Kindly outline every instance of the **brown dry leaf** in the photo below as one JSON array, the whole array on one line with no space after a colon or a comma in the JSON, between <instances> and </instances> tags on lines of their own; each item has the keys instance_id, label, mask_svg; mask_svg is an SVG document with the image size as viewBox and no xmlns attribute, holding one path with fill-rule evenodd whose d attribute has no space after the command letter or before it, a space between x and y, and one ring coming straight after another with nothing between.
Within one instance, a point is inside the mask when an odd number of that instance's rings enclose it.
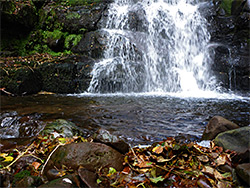
<instances>
[{"instance_id":1,"label":"brown dry leaf","mask_svg":"<svg viewBox=\"0 0 250 188\"><path fill-rule=\"evenodd\" d=\"M228 188L233 187L227 182L219 181L217 185L218 188Z\"/></svg>"},{"instance_id":2,"label":"brown dry leaf","mask_svg":"<svg viewBox=\"0 0 250 188\"><path fill-rule=\"evenodd\" d=\"M35 169L36 170L40 167L41 163L37 162L33 162L32 165Z\"/></svg>"},{"instance_id":3,"label":"brown dry leaf","mask_svg":"<svg viewBox=\"0 0 250 188\"><path fill-rule=\"evenodd\" d=\"M163 147L161 146L157 146L153 148L152 151L157 154L159 154L163 152Z\"/></svg>"},{"instance_id":4,"label":"brown dry leaf","mask_svg":"<svg viewBox=\"0 0 250 188\"><path fill-rule=\"evenodd\" d=\"M135 165L141 168L153 167L153 163L149 161L142 161L138 164Z\"/></svg>"},{"instance_id":5,"label":"brown dry leaf","mask_svg":"<svg viewBox=\"0 0 250 188\"><path fill-rule=\"evenodd\" d=\"M131 170L129 166L127 166L123 169L122 173L125 174L129 174Z\"/></svg>"},{"instance_id":6,"label":"brown dry leaf","mask_svg":"<svg viewBox=\"0 0 250 188\"><path fill-rule=\"evenodd\" d=\"M202 172L203 172L213 175L214 173L214 171L215 169L209 166L204 166L202 170Z\"/></svg>"},{"instance_id":7,"label":"brown dry leaf","mask_svg":"<svg viewBox=\"0 0 250 188\"><path fill-rule=\"evenodd\" d=\"M213 152L209 154L211 155L209 156L213 156L211 157L215 159L220 155L218 153L214 152Z\"/></svg>"},{"instance_id":8,"label":"brown dry leaf","mask_svg":"<svg viewBox=\"0 0 250 188\"><path fill-rule=\"evenodd\" d=\"M228 159L229 161L227 154L221 154L216 160L217 165L219 166L220 165L224 165L225 164Z\"/></svg>"},{"instance_id":9,"label":"brown dry leaf","mask_svg":"<svg viewBox=\"0 0 250 188\"><path fill-rule=\"evenodd\" d=\"M197 157L201 162L205 162L205 163L209 161L209 158L205 155L200 155L202 156L197 156Z\"/></svg>"},{"instance_id":10,"label":"brown dry leaf","mask_svg":"<svg viewBox=\"0 0 250 188\"><path fill-rule=\"evenodd\" d=\"M166 159L162 156L157 157L157 162L159 162L159 163L171 161L175 156L174 154L174 156L170 157L172 158Z\"/></svg>"},{"instance_id":11,"label":"brown dry leaf","mask_svg":"<svg viewBox=\"0 0 250 188\"><path fill-rule=\"evenodd\" d=\"M221 180L225 178L215 169L214 170L214 175L217 180Z\"/></svg>"}]
</instances>

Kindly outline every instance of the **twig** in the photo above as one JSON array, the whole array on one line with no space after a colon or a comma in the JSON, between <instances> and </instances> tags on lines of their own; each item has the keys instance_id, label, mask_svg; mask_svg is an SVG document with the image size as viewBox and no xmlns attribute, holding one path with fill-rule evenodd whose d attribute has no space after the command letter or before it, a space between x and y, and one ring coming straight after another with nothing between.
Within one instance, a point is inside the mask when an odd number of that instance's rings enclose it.
<instances>
[{"instance_id":1,"label":"twig","mask_svg":"<svg viewBox=\"0 0 250 188\"><path fill-rule=\"evenodd\" d=\"M43 166L43 167L41 171L41 175L42 175L45 168L47 164L53 153L57 150L59 146L64 145L65 144L59 143L59 145L58 144L50 154L47 159L44 165Z\"/></svg>"},{"instance_id":2,"label":"twig","mask_svg":"<svg viewBox=\"0 0 250 188\"><path fill-rule=\"evenodd\" d=\"M14 161L7 166L2 169L6 169L9 170L10 167L22 157L25 155L33 144L33 142L25 151L20 153Z\"/></svg>"},{"instance_id":3,"label":"twig","mask_svg":"<svg viewBox=\"0 0 250 188\"><path fill-rule=\"evenodd\" d=\"M15 95L5 90L5 88L0 88L0 92L1 91L9 95L13 96Z\"/></svg>"},{"instance_id":4,"label":"twig","mask_svg":"<svg viewBox=\"0 0 250 188\"><path fill-rule=\"evenodd\" d=\"M136 158L138 162L140 162L142 161L138 158L130 144L129 145L132 152Z\"/></svg>"}]
</instances>

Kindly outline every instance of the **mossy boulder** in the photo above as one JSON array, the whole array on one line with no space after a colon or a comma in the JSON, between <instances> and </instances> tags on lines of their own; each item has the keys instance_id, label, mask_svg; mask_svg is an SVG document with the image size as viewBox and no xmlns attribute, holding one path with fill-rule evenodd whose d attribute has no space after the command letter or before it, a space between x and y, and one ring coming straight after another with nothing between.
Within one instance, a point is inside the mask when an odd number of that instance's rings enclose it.
<instances>
[{"instance_id":1,"label":"mossy boulder","mask_svg":"<svg viewBox=\"0 0 250 188\"><path fill-rule=\"evenodd\" d=\"M67 121L63 119L59 119L51 123L48 123L40 133L41 135L45 135L54 134L57 136L68 137L72 137L78 135L82 135L81 129L74 124L74 123Z\"/></svg>"},{"instance_id":2,"label":"mossy boulder","mask_svg":"<svg viewBox=\"0 0 250 188\"><path fill-rule=\"evenodd\" d=\"M244 127L228 131L221 133L217 135L214 141L216 145L223 147L226 151L226 149L233 150L239 153L244 152L248 149L250 148L250 139L249 141L250 135L250 126L245 126L247 127Z\"/></svg>"}]
</instances>

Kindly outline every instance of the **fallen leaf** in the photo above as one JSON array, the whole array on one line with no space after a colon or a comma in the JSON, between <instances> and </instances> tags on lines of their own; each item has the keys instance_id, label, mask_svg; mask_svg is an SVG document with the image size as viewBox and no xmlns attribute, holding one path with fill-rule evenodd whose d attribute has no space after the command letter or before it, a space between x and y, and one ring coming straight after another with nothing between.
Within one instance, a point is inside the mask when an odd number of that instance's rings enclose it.
<instances>
[{"instance_id":1,"label":"fallen leaf","mask_svg":"<svg viewBox=\"0 0 250 188\"><path fill-rule=\"evenodd\" d=\"M1 152L0 157L7 157L9 155L6 153L2 153Z\"/></svg>"},{"instance_id":2,"label":"fallen leaf","mask_svg":"<svg viewBox=\"0 0 250 188\"><path fill-rule=\"evenodd\" d=\"M220 165L224 165L226 163L227 159L227 155L225 154L221 154L216 160L217 165L219 166Z\"/></svg>"},{"instance_id":3,"label":"fallen leaf","mask_svg":"<svg viewBox=\"0 0 250 188\"><path fill-rule=\"evenodd\" d=\"M35 169L36 170L40 167L41 163L37 162L33 162L32 165Z\"/></svg>"},{"instance_id":4,"label":"fallen leaf","mask_svg":"<svg viewBox=\"0 0 250 188\"><path fill-rule=\"evenodd\" d=\"M209 161L209 158L205 155L200 155L202 156L197 156L197 157L200 161L205 163Z\"/></svg>"},{"instance_id":5,"label":"fallen leaf","mask_svg":"<svg viewBox=\"0 0 250 188\"><path fill-rule=\"evenodd\" d=\"M159 154L163 152L163 147L161 146L157 146L153 148L152 151L157 154Z\"/></svg>"},{"instance_id":6,"label":"fallen leaf","mask_svg":"<svg viewBox=\"0 0 250 188\"><path fill-rule=\"evenodd\" d=\"M151 182L152 182L156 184L160 181L164 181L164 177L163 179L162 176L158 176L160 177L153 178L149 178Z\"/></svg>"},{"instance_id":7,"label":"fallen leaf","mask_svg":"<svg viewBox=\"0 0 250 188\"><path fill-rule=\"evenodd\" d=\"M157 162L159 162L159 163L171 161L175 156L174 154L174 156L170 157L172 158L166 159L162 156L157 157Z\"/></svg>"},{"instance_id":8,"label":"fallen leaf","mask_svg":"<svg viewBox=\"0 0 250 188\"><path fill-rule=\"evenodd\" d=\"M149 161L142 161L139 163L135 165L139 167L141 168L145 168L154 166L153 165L153 163Z\"/></svg>"},{"instance_id":9,"label":"fallen leaf","mask_svg":"<svg viewBox=\"0 0 250 188\"><path fill-rule=\"evenodd\" d=\"M10 162L14 160L15 159L11 156L10 156L3 157L6 159L2 162Z\"/></svg>"},{"instance_id":10,"label":"fallen leaf","mask_svg":"<svg viewBox=\"0 0 250 188\"><path fill-rule=\"evenodd\" d=\"M123 169L122 173L125 174L129 174L130 170L130 168L131 167L127 166Z\"/></svg>"},{"instance_id":11,"label":"fallen leaf","mask_svg":"<svg viewBox=\"0 0 250 188\"><path fill-rule=\"evenodd\" d=\"M211 157L215 159L220 155L218 153L214 152L213 152L209 154L211 155L209 156L213 156Z\"/></svg>"}]
</instances>

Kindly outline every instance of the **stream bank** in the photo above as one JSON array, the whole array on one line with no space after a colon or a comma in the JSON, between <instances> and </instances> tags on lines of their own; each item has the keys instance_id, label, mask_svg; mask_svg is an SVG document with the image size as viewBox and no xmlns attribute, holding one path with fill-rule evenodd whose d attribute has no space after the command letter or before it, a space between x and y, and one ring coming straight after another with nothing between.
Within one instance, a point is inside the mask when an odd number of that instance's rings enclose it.
<instances>
[{"instance_id":1,"label":"stream bank","mask_svg":"<svg viewBox=\"0 0 250 188\"><path fill-rule=\"evenodd\" d=\"M105 130L101 130L97 133L87 138L82 137L83 133L77 126L70 122L60 119L47 124L37 137L33 137L28 144L19 142L11 147L5 148L1 148L1 186L24 187L32 186L51 187L58 187L59 185L63 187L119 187L135 185L144 187L151 186L163 186L165 187L191 185L196 187L205 185L222 186L250 185L247 181L247 168L245 161L249 160L246 153L236 153L221 147L215 146L213 142L209 143L211 148L199 146L198 144L185 140L178 141L173 138L169 137L165 140L146 147L139 147L130 148L124 141ZM242 132L249 133L250 128L246 127ZM224 134L231 131L227 131L218 135L215 140ZM124 151L116 150L116 148L126 148ZM242 128L233 130L238 131Z\"/></svg>"}]
</instances>

